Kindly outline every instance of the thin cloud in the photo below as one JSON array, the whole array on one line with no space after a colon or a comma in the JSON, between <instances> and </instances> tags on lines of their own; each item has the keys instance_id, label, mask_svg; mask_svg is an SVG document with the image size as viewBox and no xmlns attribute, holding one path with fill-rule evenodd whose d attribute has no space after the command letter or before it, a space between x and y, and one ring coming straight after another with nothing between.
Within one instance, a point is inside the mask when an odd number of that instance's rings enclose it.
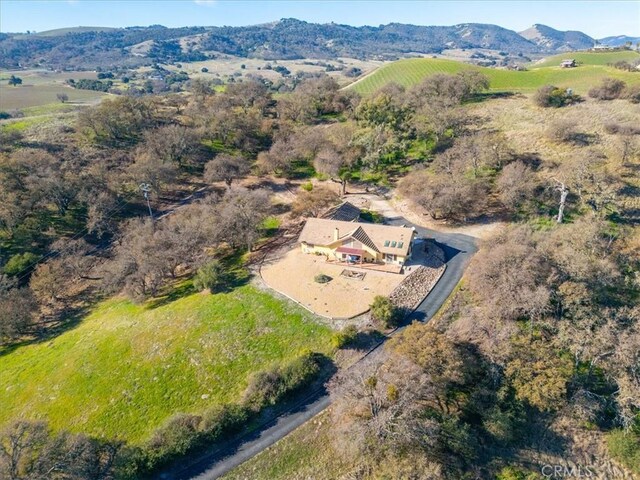
<instances>
[{"instance_id":1,"label":"thin cloud","mask_svg":"<svg viewBox=\"0 0 640 480\"><path fill-rule=\"evenodd\" d=\"M215 4L216 2L216 0L194 0L194 3L198 5L211 6Z\"/></svg>"}]
</instances>

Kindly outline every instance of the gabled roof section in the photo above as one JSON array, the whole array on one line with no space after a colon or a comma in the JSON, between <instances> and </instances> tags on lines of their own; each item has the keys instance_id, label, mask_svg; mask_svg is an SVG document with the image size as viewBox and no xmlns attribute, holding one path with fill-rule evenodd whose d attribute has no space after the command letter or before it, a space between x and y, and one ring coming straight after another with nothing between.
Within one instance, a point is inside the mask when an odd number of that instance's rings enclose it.
<instances>
[{"instance_id":1,"label":"gabled roof section","mask_svg":"<svg viewBox=\"0 0 640 480\"><path fill-rule=\"evenodd\" d=\"M377 247L373 241L367 234L360 225L350 236L352 238L359 241L373 250L377 252L381 252Z\"/></svg>"},{"instance_id":2,"label":"gabled roof section","mask_svg":"<svg viewBox=\"0 0 640 480\"><path fill-rule=\"evenodd\" d=\"M321 218L326 219L341 221L354 222L358 220L362 211L359 208L347 201L346 201L341 204L336 206L329 209L321 215Z\"/></svg>"},{"instance_id":3,"label":"gabled roof section","mask_svg":"<svg viewBox=\"0 0 640 480\"><path fill-rule=\"evenodd\" d=\"M355 239L378 252L402 255L407 255L414 235L413 228L364 223L340 221L320 218L308 218L299 237L299 242L304 242L308 244L323 246L328 246L336 243L336 229L337 231L337 240L343 240L350 237Z\"/></svg>"}]
</instances>

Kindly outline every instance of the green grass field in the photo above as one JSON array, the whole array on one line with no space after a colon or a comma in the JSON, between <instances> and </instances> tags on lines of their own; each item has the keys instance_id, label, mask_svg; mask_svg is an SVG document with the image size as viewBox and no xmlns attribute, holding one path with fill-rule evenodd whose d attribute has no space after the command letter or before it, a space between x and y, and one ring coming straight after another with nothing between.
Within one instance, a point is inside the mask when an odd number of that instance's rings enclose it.
<instances>
[{"instance_id":1,"label":"green grass field","mask_svg":"<svg viewBox=\"0 0 640 480\"><path fill-rule=\"evenodd\" d=\"M389 83L394 82L407 87L417 84L427 77L437 73L454 74L464 70L477 70L488 76L491 84L490 91L500 91L531 92L546 84L553 84L560 87L572 88L577 92L583 94L606 77L612 77L619 78L629 83L640 84L640 73L626 72L600 64L585 64L576 68L564 69L557 66L531 68L527 71L516 71L479 67L451 60L439 59L421 58L417 59L406 59L387 64L348 87L363 95L369 95ZM584 53L581 58L586 61L588 55L595 56L604 54L596 53ZM562 57L574 58L578 55L567 54ZM621 52L636 54L634 52Z\"/></svg>"},{"instance_id":2,"label":"green grass field","mask_svg":"<svg viewBox=\"0 0 640 480\"><path fill-rule=\"evenodd\" d=\"M584 52L570 52L565 54L561 54L545 58L540 62L536 62L529 65L531 68L550 67L558 66L561 61L565 59L575 59L580 65L605 65L619 61L629 61L638 60L640 56L639 52L629 51L623 51Z\"/></svg>"},{"instance_id":3,"label":"green grass field","mask_svg":"<svg viewBox=\"0 0 640 480\"><path fill-rule=\"evenodd\" d=\"M196 293L155 308L135 305L124 299L113 299L101 303L75 327L49 341L20 347L12 351L0 353L0 427L17 418L47 419L54 429L66 429L109 438L118 437L136 443L143 441L157 427L175 412L198 412L213 404L239 400L250 374L277 361L289 361L306 349L330 354L331 329L316 322L313 315L246 284L230 292L212 295Z\"/></svg>"}]
</instances>

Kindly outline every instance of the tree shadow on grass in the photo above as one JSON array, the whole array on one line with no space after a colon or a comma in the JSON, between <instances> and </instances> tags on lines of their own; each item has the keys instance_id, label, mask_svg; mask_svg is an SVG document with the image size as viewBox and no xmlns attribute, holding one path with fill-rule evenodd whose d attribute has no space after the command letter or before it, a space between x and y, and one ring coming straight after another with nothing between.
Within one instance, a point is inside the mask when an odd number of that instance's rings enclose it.
<instances>
[{"instance_id":1,"label":"tree shadow on grass","mask_svg":"<svg viewBox=\"0 0 640 480\"><path fill-rule=\"evenodd\" d=\"M348 350L365 351L369 350L381 342L385 337L380 331L376 330L359 331L353 340L343 347L343 348Z\"/></svg>"},{"instance_id":2,"label":"tree shadow on grass","mask_svg":"<svg viewBox=\"0 0 640 480\"><path fill-rule=\"evenodd\" d=\"M184 280L167 288L166 292L159 296L149 300L145 304L145 309L152 310L163 306L196 293L198 292L191 279ZM237 267L225 272L221 285L211 292L212 294L223 293L228 293L236 289L249 283L251 276L249 272L242 267Z\"/></svg>"},{"instance_id":3,"label":"tree shadow on grass","mask_svg":"<svg viewBox=\"0 0 640 480\"><path fill-rule=\"evenodd\" d=\"M168 288L166 293L150 300L145 303L145 309L151 310L168 304L185 297L197 292L191 280L186 280L177 285L174 285Z\"/></svg>"},{"instance_id":4,"label":"tree shadow on grass","mask_svg":"<svg viewBox=\"0 0 640 480\"><path fill-rule=\"evenodd\" d=\"M25 339L4 345L0 347L0 357L10 354L19 348L31 345L47 342L66 332L71 330L80 324L85 317L89 314L94 304L88 302L84 302L80 305L75 307L67 307L57 314L55 319L39 323L30 338ZM61 318L65 320L58 320Z\"/></svg>"},{"instance_id":5,"label":"tree shadow on grass","mask_svg":"<svg viewBox=\"0 0 640 480\"><path fill-rule=\"evenodd\" d=\"M494 99L517 98L522 98L523 95L515 92L509 91L500 91L496 92L483 92L474 94L471 98L464 102L465 104L478 103L485 101Z\"/></svg>"}]
</instances>

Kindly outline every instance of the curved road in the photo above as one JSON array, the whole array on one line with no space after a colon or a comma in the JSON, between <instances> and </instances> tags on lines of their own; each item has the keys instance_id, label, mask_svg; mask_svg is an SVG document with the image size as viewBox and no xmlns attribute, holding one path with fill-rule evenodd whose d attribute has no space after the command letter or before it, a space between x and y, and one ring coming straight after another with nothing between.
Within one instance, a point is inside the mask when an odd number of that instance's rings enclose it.
<instances>
[{"instance_id":1,"label":"curved road","mask_svg":"<svg viewBox=\"0 0 640 480\"><path fill-rule=\"evenodd\" d=\"M275 443L328 407L331 401L328 394L323 388L310 393L276 418L266 421L251 432L244 435L235 441L218 449L208 452L192 463L181 466L161 475L160 478L168 480L212 480L218 478ZM413 226L420 237L429 237L434 239L445 252L447 267L443 275L432 290L412 314L407 318L406 324L416 320L425 322L431 319L444 303L460 280L470 260L477 250L476 238L456 233L442 233L413 224L401 216L385 218L387 224ZM381 343L363 357L358 363L376 353ZM394 332L401 331L403 326Z\"/></svg>"}]
</instances>

